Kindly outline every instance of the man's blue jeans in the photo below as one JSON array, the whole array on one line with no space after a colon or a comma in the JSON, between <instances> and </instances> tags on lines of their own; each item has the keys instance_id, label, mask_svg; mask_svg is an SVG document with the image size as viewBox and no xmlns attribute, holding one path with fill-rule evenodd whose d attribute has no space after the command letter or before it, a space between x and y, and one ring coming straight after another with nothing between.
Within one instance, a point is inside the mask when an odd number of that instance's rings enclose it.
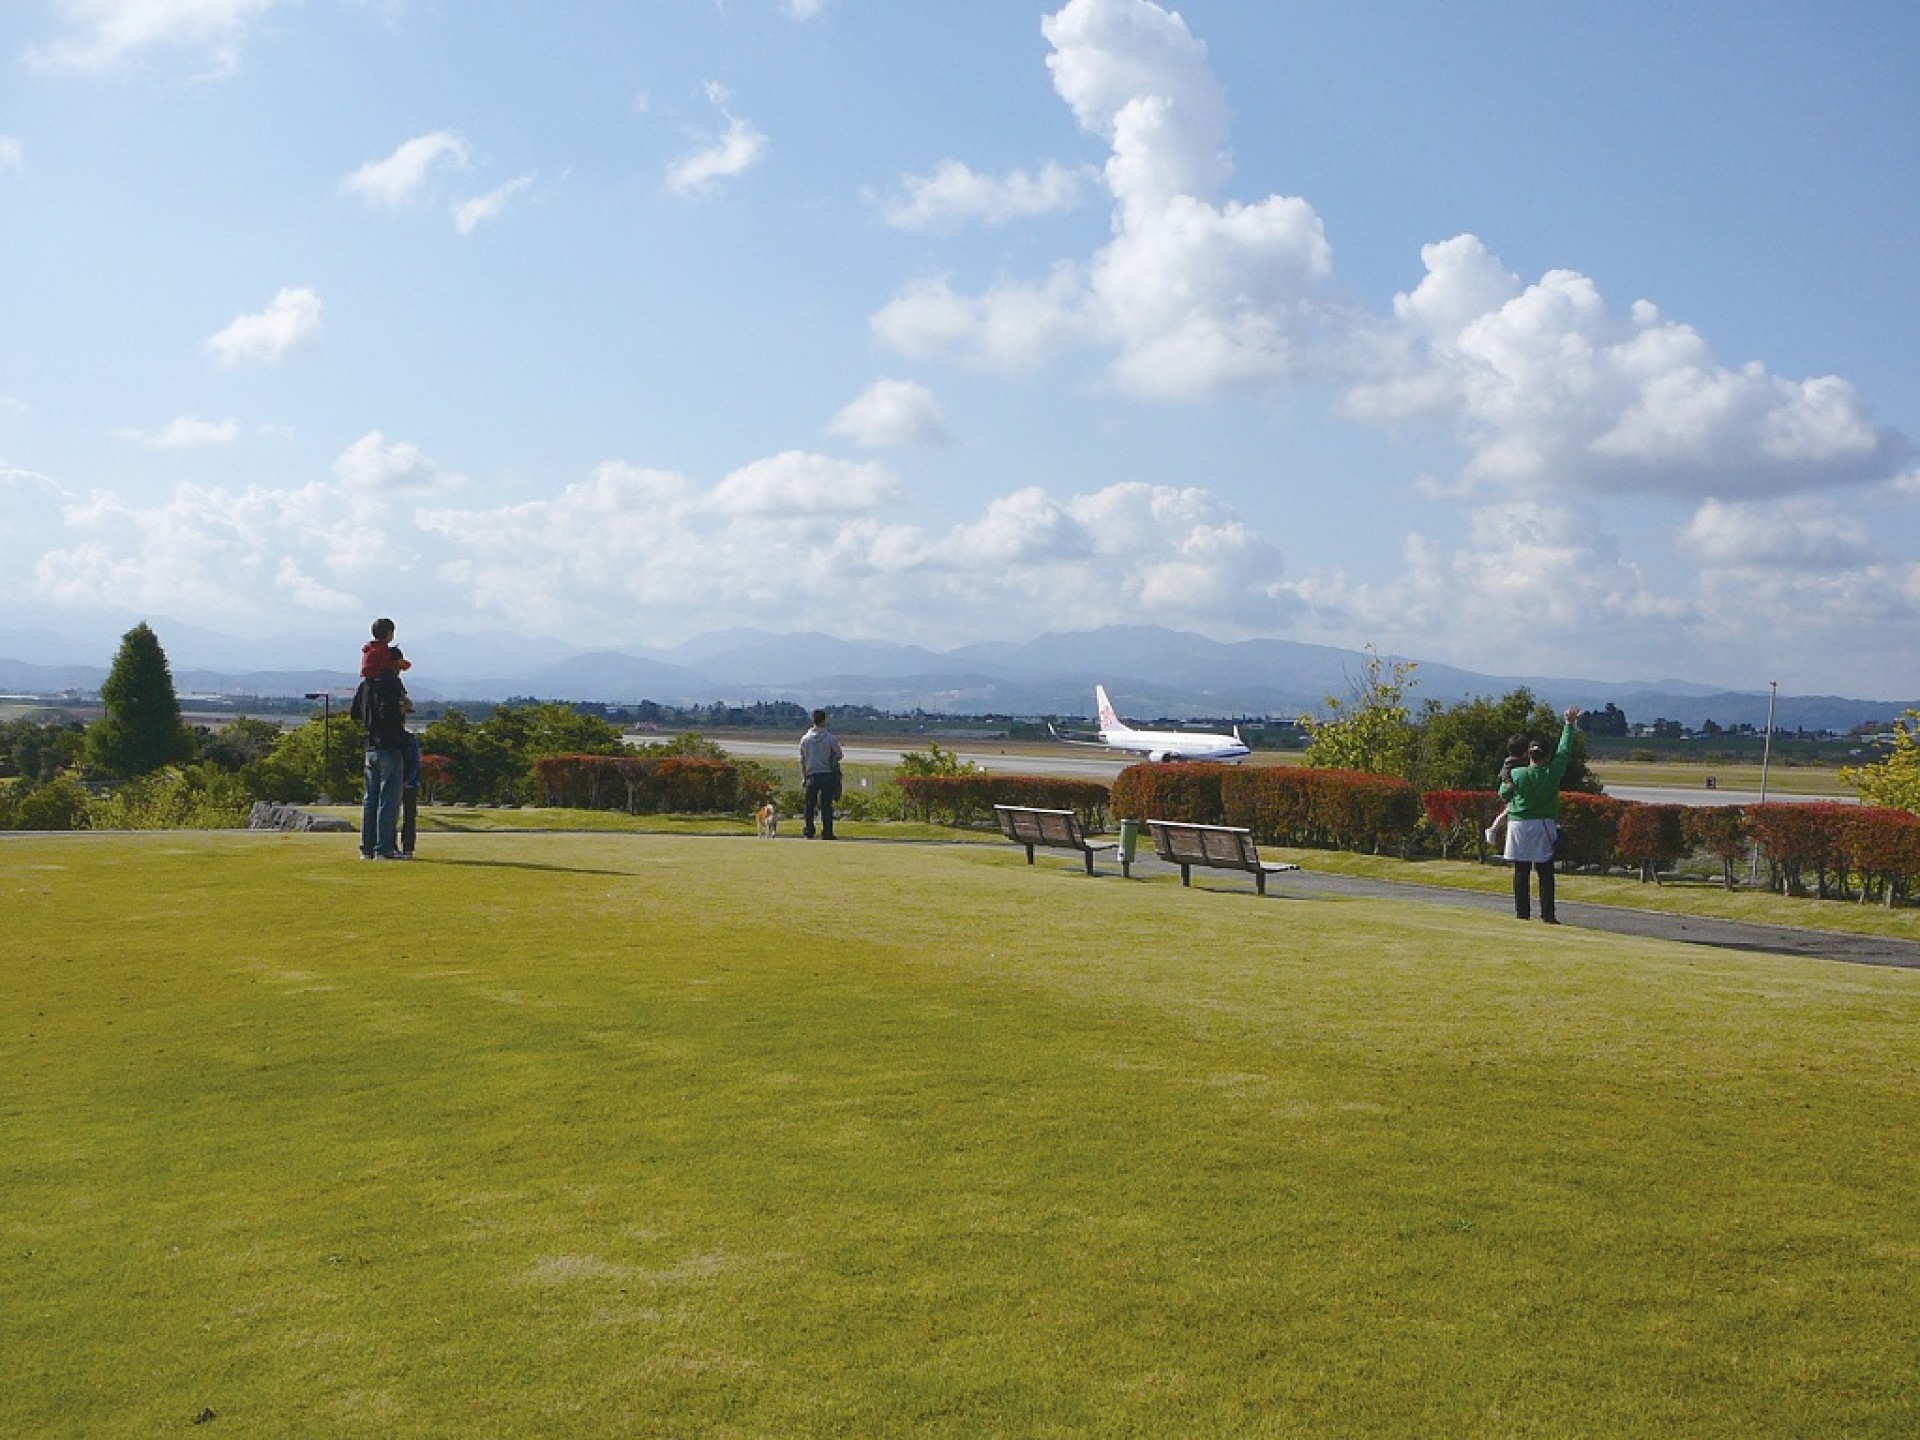
<instances>
[{"instance_id":1,"label":"man's blue jeans","mask_svg":"<svg viewBox=\"0 0 1920 1440\"><path fill-rule=\"evenodd\" d=\"M363 805L360 849L363 857L393 857L399 853L397 833L403 793L404 763L402 752L396 749L386 750L369 749L365 753L365 794Z\"/></svg>"}]
</instances>

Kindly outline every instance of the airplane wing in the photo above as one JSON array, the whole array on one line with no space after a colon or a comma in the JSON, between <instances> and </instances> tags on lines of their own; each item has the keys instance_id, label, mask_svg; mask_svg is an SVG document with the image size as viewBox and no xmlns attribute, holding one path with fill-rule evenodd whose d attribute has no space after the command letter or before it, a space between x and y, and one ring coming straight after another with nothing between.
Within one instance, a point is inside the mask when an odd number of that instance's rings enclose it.
<instances>
[{"instance_id":1,"label":"airplane wing","mask_svg":"<svg viewBox=\"0 0 1920 1440\"><path fill-rule=\"evenodd\" d=\"M1104 740L1077 738L1062 734L1049 722L1048 727L1050 733L1055 740L1065 744L1107 749L1111 749Z\"/></svg>"}]
</instances>

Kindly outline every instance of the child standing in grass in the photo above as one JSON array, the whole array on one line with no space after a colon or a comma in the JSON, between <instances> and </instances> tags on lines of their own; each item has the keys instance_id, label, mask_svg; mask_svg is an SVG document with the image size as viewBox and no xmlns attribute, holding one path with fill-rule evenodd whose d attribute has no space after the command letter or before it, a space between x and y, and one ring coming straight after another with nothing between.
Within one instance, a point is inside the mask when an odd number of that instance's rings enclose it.
<instances>
[{"instance_id":1,"label":"child standing in grass","mask_svg":"<svg viewBox=\"0 0 1920 1440\"><path fill-rule=\"evenodd\" d=\"M1529 742L1524 733L1515 733L1508 738L1507 751L1499 770L1495 790L1503 795L1513 769L1526 762ZM1486 844L1495 849L1502 849L1509 817L1504 804L1485 832Z\"/></svg>"}]
</instances>

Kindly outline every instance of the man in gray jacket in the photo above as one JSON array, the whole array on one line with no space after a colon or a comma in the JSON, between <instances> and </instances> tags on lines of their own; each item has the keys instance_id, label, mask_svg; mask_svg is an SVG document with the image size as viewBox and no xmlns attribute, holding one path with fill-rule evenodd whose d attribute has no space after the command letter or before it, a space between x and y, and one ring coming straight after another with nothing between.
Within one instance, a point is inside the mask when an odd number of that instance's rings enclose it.
<instances>
[{"instance_id":1,"label":"man in gray jacket","mask_svg":"<svg viewBox=\"0 0 1920 1440\"><path fill-rule=\"evenodd\" d=\"M834 802L839 798L843 752L840 742L826 727L827 714L822 708L811 713L811 727L798 742L804 794L804 815L803 838L814 839L816 810L821 818L820 836L826 840L834 840Z\"/></svg>"}]
</instances>

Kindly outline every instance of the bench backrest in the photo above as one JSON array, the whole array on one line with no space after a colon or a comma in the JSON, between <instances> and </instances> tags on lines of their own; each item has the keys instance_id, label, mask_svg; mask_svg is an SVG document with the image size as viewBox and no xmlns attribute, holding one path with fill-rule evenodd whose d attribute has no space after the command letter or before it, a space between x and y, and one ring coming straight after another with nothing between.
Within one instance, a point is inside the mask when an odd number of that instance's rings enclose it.
<instances>
[{"instance_id":1,"label":"bench backrest","mask_svg":"<svg viewBox=\"0 0 1920 1440\"><path fill-rule=\"evenodd\" d=\"M1203 864L1252 869L1260 865L1257 849L1250 829L1183 822L1150 820L1148 824L1157 854L1163 859L1174 863Z\"/></svg>"},{"instance_id":2,"label":"bench backrest","mask_svg":"<svg viewBox=\"0 0 1920 1440\"><path fill-rule=\"evenodd\" d=\"M1023 843L1073 847L1079 847L1085 844L1076 814L1070 811L995 805L996 815L1003 833L1007 838Z\"/></svg>"}]
</instances>

